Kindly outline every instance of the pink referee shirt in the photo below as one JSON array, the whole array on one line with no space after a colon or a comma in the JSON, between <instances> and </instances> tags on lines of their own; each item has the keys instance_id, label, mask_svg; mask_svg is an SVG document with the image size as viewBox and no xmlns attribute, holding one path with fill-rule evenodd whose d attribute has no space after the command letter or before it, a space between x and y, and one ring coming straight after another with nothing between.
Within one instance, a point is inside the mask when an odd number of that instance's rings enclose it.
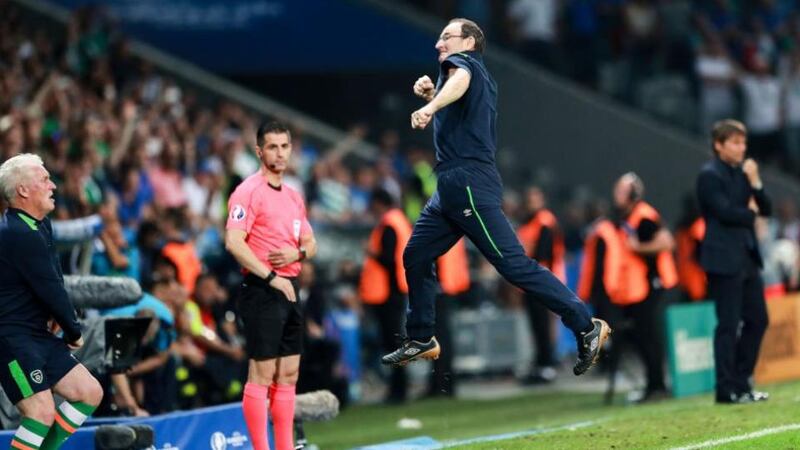
<instances>
[{"instance_id":1,"label":"pink referee shirt","mask_svg":"<svg viewBox=\"0 0 800 450\"><path fill-rule=\"evenodd\" d=\"M268 260L268 252L288 247L299 248L301 237L312 234L312 229L307 219L306 210L303 199L298 192L284 184L278 189L272 188L260 171L246 178L235 190L230 197L228 202L229 214L225 229L236 229L246 231L246 242L255 255L268 267L272 267ZM286 277L296 277L301 269L301 262L296 262L287 266L275 269L278 275Z\"/></svg>"}]
</instances>

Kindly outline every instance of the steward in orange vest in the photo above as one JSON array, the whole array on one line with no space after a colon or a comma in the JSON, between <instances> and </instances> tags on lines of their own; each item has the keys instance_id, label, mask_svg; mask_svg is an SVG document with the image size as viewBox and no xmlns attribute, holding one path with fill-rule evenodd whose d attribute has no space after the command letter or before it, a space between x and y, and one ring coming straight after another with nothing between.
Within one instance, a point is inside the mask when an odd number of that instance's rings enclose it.
<instances>
[{"instance_id":1,"label":"steward in orange vest","mask_svg":"<svg viewBox=\"0 0 800 450\"><path fill-rule=\"evenodd\" d=\"M359 285L359 293L367 311L379 326L383 351L390 352L396 348L396 336L402 333L402 326L406 311L408 287L406 281L402 258L403 252L412 232L411 225L401 209L397 208L391 195L385 190L378 188L371 193L370 210L378 221L369 238ZM405 401L407 394L407 376L404 367L394 367L390 376L390 386L386 401L395 403Z\"/></svg>"},{"instance_id":2,"label":"steward in orange vest","mask_svg":"<svg viewBox=\"0 0 800 450\"><path fill-rule=\"evenodd\" d=\"M623 246L622 261L620 271L620 280L615 295L611 297L615 303L623 306L643 302L655 290L669 289L677 285L678 279L677 271L672 253L674 246L674 240L669 230L662 225L659 213L650 205L643 200L644 184L633 172L623 175L617 183L614 194L615 205L622 216L619 232Z\"/></svg>"},{"instance_id":3,"label":"steward in orange vest","mask_svg":"<svg viewBox=\"0 0 800 450\"><path fill-rule=\"evenodd\" d=\"M413 229L400 208L393 208L385 211L382 215L380 221L370 234L368 245L359 285L359 293L364 303L371 304L383 304L394 294L407 294L408 290L402 259L403 251Z\"/></svg>"},{"instance_id":4,"label":"steward in orange vest","mask_svg":"<svg viewBox=\"0 0 800 450\"><path fill-rule=\"evenodd\" d=\"M456 296L469 290L471 282L469 270L469 262L463 237L448 251L437 259L436 263L438 279L443 293L450 296Z\"/></svg>"},{"instance_id":5,"label":"steward in orange vest","mask_svg":"<svg viewBox=\"0 0 800 450\"><path fill-rule=\"evenodd\" d=\"M193 293L197 279L202 272L202 262L198 256L193 241L184 239L181 230L185 229L184 223L186 219L181 211L173 208L167 211L163 220L162 225L167 242L161 249L161 255L170 261L175 265L177 271L176 276L178 280L190 295Z\"/></svg>"},{"instance_id":6,"label":"steward in orange vest","mask_svg":"<svg viewBox=\"0 0 800 450\"><path fill-rule=\"evenodd\" d=\"M612 221L600 215L590 226L584 244L584 251L578 287L578 296L586 301L591 303L599 310L603 301L609 302L611 297L616 294L619 282L619 274L623 249L617 227ZM605 319L606 317L598 312L598 316Z\"/></svg>"},{"instance_id":7,"label":"steward in orange vest","mask_svg":"<svg viewBox=\"0 0 800 450\"><path fill-rule=\"evenodd\" d=\"M566 282L566 274L564 261L565 249L563 236L559 228L555 215L549 209L543 208L536 211L527 223L518 229L517 234L527 255L531 258L535 259L542 265L548 268L561 282Z\"/></svg>"},{"instance_id":8,"label":"steward in orange vest","mask_svg":"<svg viewBox=\"0 0 800 450\"><path fill-rule=\"evenodd\" d=\"M517 234L527 256L534 259L552 272L563 283L567 282L564 261L565 248L564 240L555 215L546 208L546 200L544 192L537 186L528 188L526 195L526 208L530 217L524 225L518 229ZM556 375L554 366L558 365L554 355L554 335L553 316L534 295L525 294L524 301L536 350L535 363L527 377L523 380L527 385L552 381Z\"/></svg>"},{"instance_id":9,"label":"steward in orange vest","mask_svg":"<svg viewBox=\"0 0 800 450\"><path fill-rule=\"evenodd\" d=\"M674 240L669 230L662 225L660 216L654 208L643 200L644 184L636 174L630 172L623 175L615 184L613 194L615 207L621 218L618 231L622 248L619 278L616 290L611 297L612 302L622 307L624 315L632 320L631 338L636 345L645 364L647 375L647 385L642 400L662 398L667 395L664 379L664 345L662 336L663 308L659 297L664 290L676 286L678 278L673 256Z\"/></svg>"},{"instance_id":10,"label":"steward in orange vest","mask_svg":"<svg viewBox=\"0 0 800 450\"><path fill-rule=\"evenodd\" d=\"M699 255L700 247L705 235L706 224L702 217L698 217L690 224L677 230L676 234L677 250L677 265L679 276L679 283L681 288L690 300L695 301L706 299L707 289L707 279L706 274L699 261Z\"/></svg>"}]
</instances>

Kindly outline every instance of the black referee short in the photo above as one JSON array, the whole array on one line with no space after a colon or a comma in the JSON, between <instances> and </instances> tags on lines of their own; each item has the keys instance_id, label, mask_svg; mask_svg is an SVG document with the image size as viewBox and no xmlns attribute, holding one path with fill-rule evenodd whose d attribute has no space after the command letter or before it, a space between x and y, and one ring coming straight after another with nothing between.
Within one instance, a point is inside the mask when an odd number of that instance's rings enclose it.
<instances>
[{"instance_id":1,"label":"black referee short","mask_svg":"<svg viewBox=\"0 0 800 450\"><path fill-rule=\"evenodd\" d=\"M261 360L301 354L304 320L301 307L298 302L290 302L283 293L266 284L264 280L252 275L247 275L242 284L238 300L238 307L244 326L247 353L250 359ZM297 279L290 278L296 294L298 290Z\"/></svg>"},{"instance_id":2,"label":"black referee short","mask_svg":"<svg viewBox=\"0 0 800 450\"><path fill-rule=\"evenodd\" d=\"M61 339L51 334L25 334L22 333L0 337L0 384L13 405L37 393L51 388L79 363L71 353L66 343Z\"/></svg>"}]
</instances>

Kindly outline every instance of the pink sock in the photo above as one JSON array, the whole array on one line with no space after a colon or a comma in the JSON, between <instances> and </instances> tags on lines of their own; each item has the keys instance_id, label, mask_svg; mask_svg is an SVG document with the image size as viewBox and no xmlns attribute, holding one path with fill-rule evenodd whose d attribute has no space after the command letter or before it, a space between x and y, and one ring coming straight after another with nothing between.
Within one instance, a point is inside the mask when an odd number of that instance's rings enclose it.
<instances>
[{"instance_id":1,"label":"pink sock","mask_svg":"<svg viewBox=\"0 0 800 450\"><path fill-rule=\"evenodd\" d=\"M295 385L276 384L274 382L270 387L270 412L272 416L276 450L294 450L293 437L293 425L295 406Z\"/></svg>"},{"instance_id":2,"label":"pink sock","mask_svg":"<svg viewBox=\"0 0 800 450\"><path fill-rule=\"evenodd\" d=\"M254 450L269 450L267 435L268 387L252 383L247 383L244 388L242 407L246 424L249 432Z\"/></svg>"}]
</instances>

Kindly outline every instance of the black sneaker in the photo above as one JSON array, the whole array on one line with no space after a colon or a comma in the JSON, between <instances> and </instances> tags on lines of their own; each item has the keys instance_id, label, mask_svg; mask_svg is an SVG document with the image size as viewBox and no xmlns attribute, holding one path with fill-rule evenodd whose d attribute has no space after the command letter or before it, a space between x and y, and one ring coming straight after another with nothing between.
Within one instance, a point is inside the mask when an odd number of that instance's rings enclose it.
<instances>
[{"instance_id":1,"label":"black sneaker","mask_svg":"<svg viewBox=\"0 0 800 450\"><path fill-rule=\"evenodd\" d=\"M592 320L594 327L590 332L583 332L578 335L578 359L573 369L575 375L582 375L598 361L604 345L612 333L611 327L603 320L594 318Z\"/></svg>"},{"instance_id":2,"label":"black sneaker","mask_svg":"<svg viewBox=\"0 0 800 450\"><path fill-rule=\"evenodd\" d=\"M439 357L441 350L440 345L434 336L427 342L421 342L409 339L405 339L400 348L389 354L382 357L381 362L387 365L403 366L413 361L421 358L424 359L435 360Z\"/></svg>"},{"instance_id":3,"label":"black sneaker","mask_svg":"<svg viewBox=\"0 0 800 450\"><path fill-rule=\"evenodd\" d=\"M753 402L761 402L769 400L769 393L760 391L750 390L752 391L745 392L738 395L741 397L747 397Z\"/></svg>"},{"instance_id":4,"label":"black sneaker","mask_svg":"<svg viewBox=\"0 0 800 450\"><path fill-rule=\"evenodd\" d=\"M730 393L717 393L715 400L717 404L746 404L753 403L755 400L746 393L741 395L732 392Z\"/></svg>"}]
</instances>

